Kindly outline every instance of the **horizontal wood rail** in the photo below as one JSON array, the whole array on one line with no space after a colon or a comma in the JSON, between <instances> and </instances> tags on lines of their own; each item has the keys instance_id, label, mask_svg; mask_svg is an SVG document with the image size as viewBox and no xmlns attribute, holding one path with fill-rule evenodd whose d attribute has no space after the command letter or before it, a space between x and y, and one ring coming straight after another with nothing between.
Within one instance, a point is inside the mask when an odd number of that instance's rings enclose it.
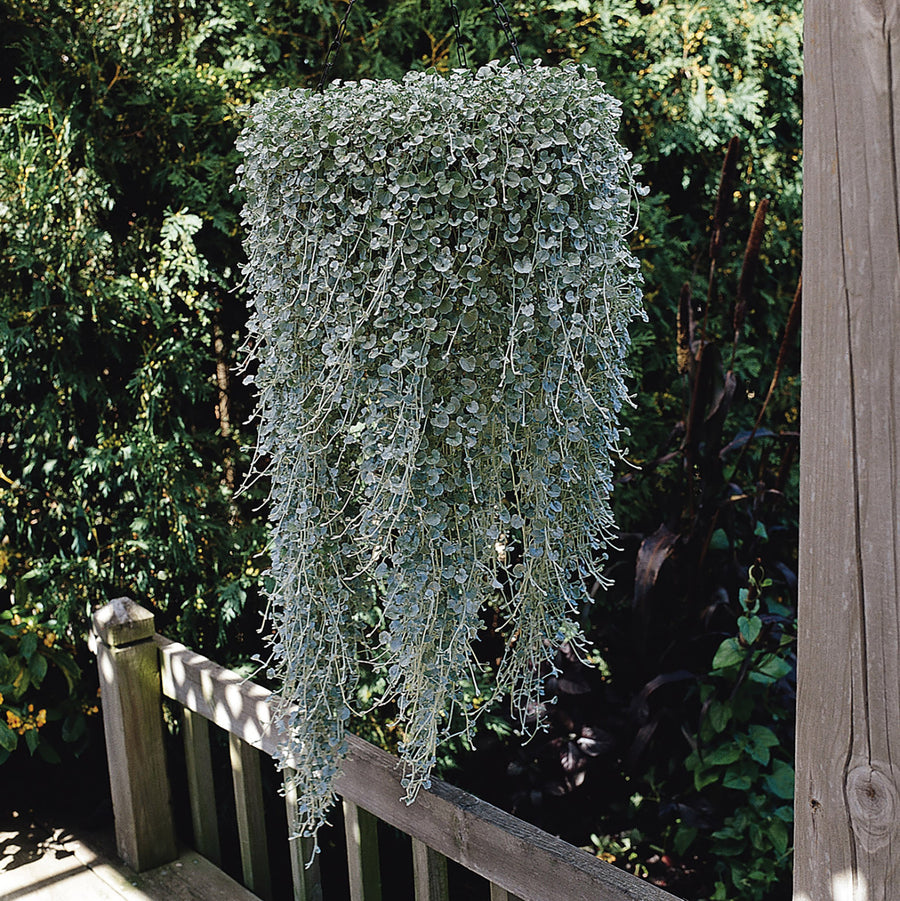
<instances>
[{"instance_id":1,"label":"horizontal wood rail","mask_svg":"<svg viewBox=\"0 0 900 901\"><path fill-rule=\"evenodd\" d=\"M492 901L676 901L675 896L621 870L445 782L434 780L430 789L421 791L414 805L404 803L400 760L352 734L337 789L344 802L352 901L369 901L380 898L375 821L384 821L412 837L416 901L448 900L446 860L452 860L489 881ZM261 800L252 749L274 757L278 739L271 722L273 693L179 644L154 633L151 639L158 649L161 693L187 710L188 781L193 793L195 787L209 797L202 771L208 772L208 761L200 760L209 743L199 722L210 721L230 734L245 883L263 897L269 897L268 874L262 872L265 849L259 847ZM295 843L294 897L308 901L322 897L316 874L302 867L303 850ZM192 799L198 843L215 832L214 808ZM216 855L218 839L209 837L209 852ZM191 758L199 761L199 771L192 773ZM208 858L207 848L197 848Z\"/></svg>"}]
</instances>

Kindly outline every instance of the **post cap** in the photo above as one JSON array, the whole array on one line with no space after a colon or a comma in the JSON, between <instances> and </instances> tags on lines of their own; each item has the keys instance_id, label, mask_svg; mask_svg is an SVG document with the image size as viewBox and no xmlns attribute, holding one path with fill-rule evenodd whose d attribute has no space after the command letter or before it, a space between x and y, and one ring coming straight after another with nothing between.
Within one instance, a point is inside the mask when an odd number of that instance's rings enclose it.
<instances>
[{"instance_id":1,"label":"post cap","mask_svg":"<svg viewBox=\"0 0 900 901\"><path fill-rule=\"evenodd\" d=\"M92 614L93 633L108 647L119 647L152 637L155 631L154 614L127 597L112 600Z\"/></svg>"}]
</instances>

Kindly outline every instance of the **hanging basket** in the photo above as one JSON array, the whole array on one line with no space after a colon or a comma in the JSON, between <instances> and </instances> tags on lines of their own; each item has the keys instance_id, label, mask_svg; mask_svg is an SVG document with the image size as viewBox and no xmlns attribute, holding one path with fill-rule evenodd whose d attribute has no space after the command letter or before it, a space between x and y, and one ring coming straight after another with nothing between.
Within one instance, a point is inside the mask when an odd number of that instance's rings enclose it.
<instances>
[{"instance_id":1,"label":"hanging basket","mask_svg":"<svg viewBox=\"0 0 900 901\"><path fill-rule=\"evenodd\" d=\"M357 709L360 666L372 668L383 678L383 699L396 703L409 798L426 783L453 714L474 717L473 690L481 672L472 651L485 605L494 605L508 642L495 682L520 711L539 697L542 669L562 641L580 642L575 619L586 601L585 580L601 579L602 548L614 532L609 503L613 461L619 452L618 412L627 399L625 362L629 321L641 313L639 266L628 246L637 192L627 154L614 139L621 110L590 69L570 66L522 70L493 63L477 72L411 73L401 81L334 84L322 94L301 90L276 92L256 106L237 146L245 154L238 185L245 195L246 275L252 291L249 355L256 361L259 431L255 470L270 477L272 673L282 683L282 760L297 772L302 831L313 835L327 813L345 747L345 725Z\"/></svg>"}]
</instances>

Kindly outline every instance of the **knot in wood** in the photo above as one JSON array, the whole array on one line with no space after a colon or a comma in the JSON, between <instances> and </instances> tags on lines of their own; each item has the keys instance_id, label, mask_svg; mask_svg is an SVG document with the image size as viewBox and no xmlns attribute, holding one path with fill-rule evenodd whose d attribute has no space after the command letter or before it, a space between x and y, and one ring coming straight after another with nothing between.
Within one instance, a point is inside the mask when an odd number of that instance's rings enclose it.
<instances>
[{"instance_id":1,"label":"knot in wood","mask_svg":"<svg viewBox=\"0 0 900 901\"><path fill-rule=\"evenodd\" d=\"M849 772L846 780L847 796L854 833L864 848L871 852L885 846L896 832L900 806L897 787L891 775L876 765L859 765Z\"/></svg>"}]
</instances>

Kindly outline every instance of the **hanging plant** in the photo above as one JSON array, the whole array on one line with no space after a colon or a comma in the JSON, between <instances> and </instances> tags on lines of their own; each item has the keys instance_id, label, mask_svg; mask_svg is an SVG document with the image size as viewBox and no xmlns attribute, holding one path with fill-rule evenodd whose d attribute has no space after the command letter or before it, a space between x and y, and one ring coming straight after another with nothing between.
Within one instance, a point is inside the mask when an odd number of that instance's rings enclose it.
<instances>
[{"instance_id":1,"label":"hanging plant","mask_svg":"<svg viewBox=\"0 0 900 901\"><path fill-rule=\"evenodd\" d=\"M410 73L400 82L337 83L324 92L279 91L255 106L238 146L245 156L238 183L245 195L246 275L253 292L249 345L259 399L256 471L271 478L273 674L282 684L282 759L297 771L303 833L314 834L330 807L362 665L377 667L386 680L385 699L397 702L408 798L428 782L437 744L447 735L452 712L475 716L462 687L480 674L472 650L485 604L495 604L510 636L496 682L520 710L540 695L541 667L564 639L579 644L575 617L586 600L585 578L601 578L602 549L612 536L612 460L619 452L618 412L628 399L624 364L630 319L641 314L638 263L628 249L636 190L628 155L615 140L620 109L589 68L528 68L491 64L478 72Z\"/></svg>"}]
</instances>

